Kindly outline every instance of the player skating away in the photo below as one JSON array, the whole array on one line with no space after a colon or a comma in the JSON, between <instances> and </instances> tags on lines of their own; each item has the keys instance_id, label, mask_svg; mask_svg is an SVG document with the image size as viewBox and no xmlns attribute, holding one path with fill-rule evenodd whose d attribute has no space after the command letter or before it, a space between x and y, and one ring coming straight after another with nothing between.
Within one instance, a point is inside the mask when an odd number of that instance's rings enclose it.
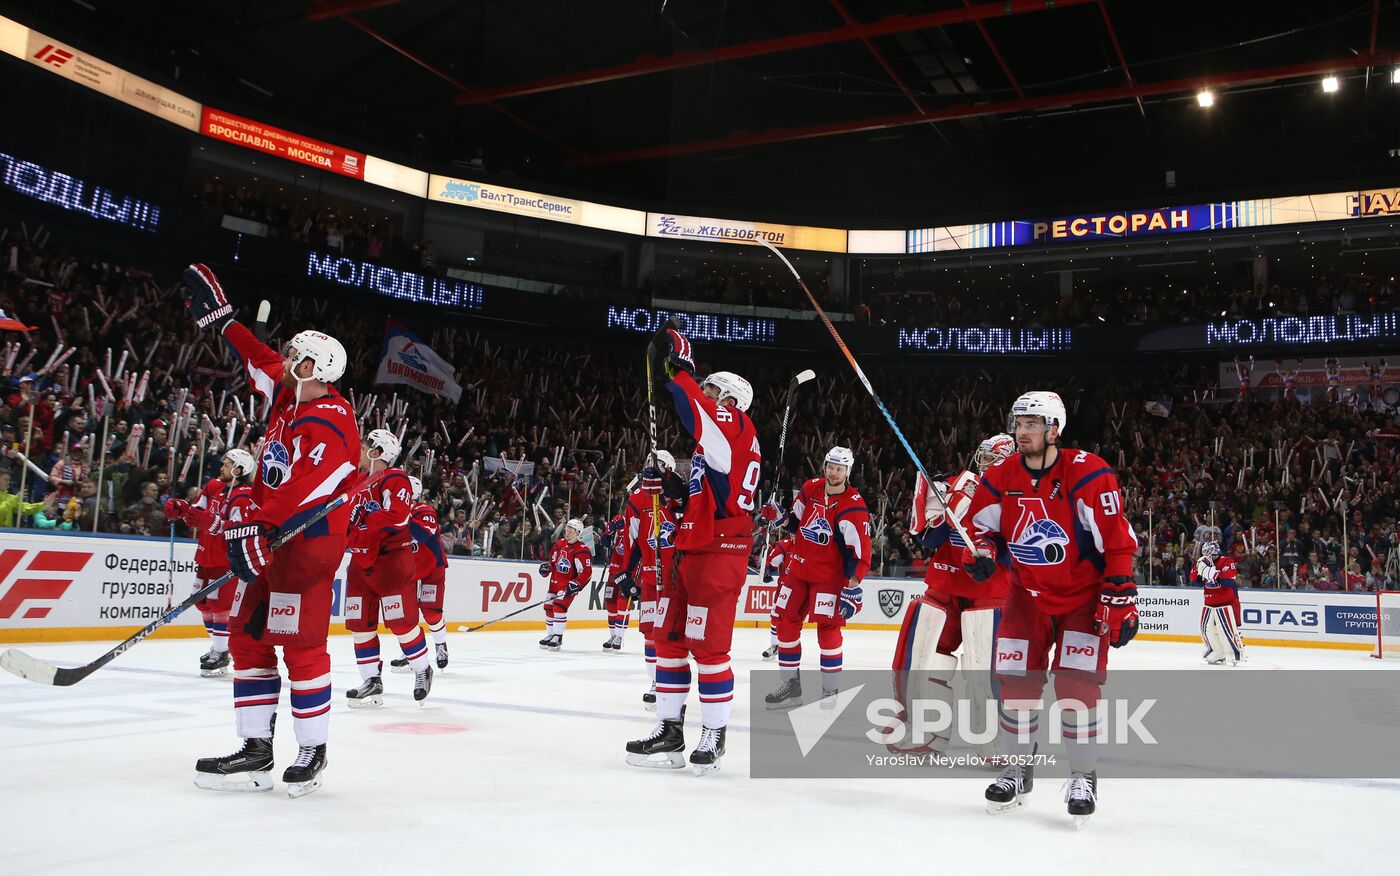
<instances>
[{"instance_id":1,"label":"player skating away","mask_svg":"<svg viewBox=\"0 0 1400 876\"><path fill-rule=\"evenodd\" d=\"M1241 605L1238 597L1235 560L1230 556L1222 556L1220 545L1212 540L1201 545L1201 555L1191 573L1191 582L1202 584L1204 591L1204 604L1201 617L1201 633L1206 650L1203 656L1207 663L1213 665L1223 664L1228 658L1235 666L1244 659L1244 648L1239 631L1241 620Z\"/></svg>"},{"instance_id":2,"label":"player skating away","mask_svg":"<svg viewBox=\"0 0 1400 876\"><path fill-rule=\"evenodd\" d=\"M228 555L222 532L226 522L241 522L242 511L248 506L240 500L246 497L251 501L250 481L256 468L252 456L245 449L233 448L224 453L219 473L202 488L199 499L192 505L185 500L173 498L164 503L164 513L167 519L181 521L197 531L194 590L199 590L229 572ZM231 661L228 652L228 631L229 611L236 585L231 581L197 604L211 642L210 649L199 658L201 676L206 677L223 676Z\"/></svg>"},{"instance_id":3,"label":"player skating away","mask_svg":"<svg viewBox=\"0 0 1400 876\"><path fill-rule=\"evenodd\" d=\"M822 477L806 481L794 497L791 509L779 524L797 536L786 565L775 604L778 621L780 687L766 696L765 703L770 710L791 708L801 704L803 697L799 672L802 652L801 633L804 620L816 624L822 676L822 698L833 697L838 691L843 658L843 627L863 603L861 583L870 566L870 516L863 497L848 481L854 457L847 447L835 446L825 456Z\"/></svg>"},{"instance_id":4,"label":"player skating away","mask_svg":"<svg viewBox=\"0 0 1400 876\"><path fill-rule=\"evenodd\" d=\"M420 478L409 476L413 498L409 529L413 540L412 549L419 611L434 640L437 669L446 669L449 659L443 610L447 561L440 539L440 525L436 510L431 504L421 501L423 486ZM390 662L395 672L410 672L408 657L397 657Z\"/></svg>"},{"instance_id":5,"label":"player skating away","mask_svg":"<svg viewBox=\"0 0 1400 876\"><path fill-rule=\"evenodd\" d=\"M949 522L950 517L967 527L972 522L966 515L982 474L1015 453L1015 440L1003 433L981 442L973 457L975 471L966 470L931 486L919 475L914 495L910 529L932 553L925 576L926 593L911 603L902 623L893 659L895 693L908 715L910 701L940 700L952 703L951 680L960 663L955 653L961 646L963 671L971 714L967 727L975 734L986 732L988 705L996 700L992 678L992 659L996 632L1010 585L1009 558L1004 554L989 579L974 581L960 563L965 544ZM906 740L891 744L896 751L944 752L947 737L924 741ZM1004 754L997 740L977 747L979 755L994 764Z\"/></svg>"},{"instance_id":6,"label":"player skating away","mask_svg":"<svg viewBox=\"0 0 1400 876\"><path fill-rule=\"evenodd\" d=\"M714 372L697 384L690 343L681 333L668 329L662 351L669 380L665 385L675 405L681 425L698 443L692 458L687 499L677 537L676 575L662 580L654 632L657 648L657 710L659 722L647 737L626 744L628 764L682 769L685 745L682 712L691 684L690 657L695 661L702 712L702 734L689 759L697 776L718 769L725 749L726 728L732 706L734 677L729 660L734 620L752 546L754 494L760 479L761 451L755 428L747 413L753 398L752 386L732 372Z\"/></svg>"},{"instance_id":7,"label":"player skating away","mask_svg":"<svg viewBox=\"0 0 1400 876\"><path fill-rule=\"evenodd\" d=\"M652 516L652 496L660 496L661 566L672 562L677 511L687 489L676 472L675 458L664 449L656 452L656 465L643 468L638 487L630 493L624 506L608 570L608 581L604 593L604 607L608 614L609 638L603 645L604 650L620 650L627 623L626 612L629 602L635 599L640 606L639 627L643 634L648 658L648 668L654 679L655 658L651 630L654 619L658 562Z\"/></svg>"},{"instance_id":8,"label":"player skating away","mask_svg":"<svg viewBox=\"0 0 1400 876\"><path fill-rule=\"evenodd\" d=\"M568 610L576 595L588 585L591 568L591 550L581 540L585 525L575 517L566 523L563 536L551 548L550 559L540 565L538 573L548 579L548 595L555 598L544 606L546 617L546 637L539 642L541 649L555 651L560 649L567 621Z\"/></svg>"},{"instance_id":9,"label":"player skating away","mask_svg":"<svg viewBox=\"0 0 1400 876\"><path fill-rule=\"evenodd\" d=\"M764 561L762 580L766 585L777 579L781 582L782 569L795 549L796 534L787 534L771 546ZM770 611L770 639L768 648L763 651L761 656L763 660L770 660L778 656L779 648L778 617L779 611L776 601ZM774 508L773 522L777 519L776 507L769 505L765 509Z\"/></svg>"},{"instance_id":10,"label":"player skating away","mask_svg":"<svg viewBox=\"0 0 1400 876\"><path fill-rule=\"evenodd\" d=\"M199 787L217 790L267 790L272 787L273 723L281 686L275 649L281 646L290 681L293 724L299 747L297 759L283 774L290 796L301 796L319 788L325 766L331 691L327 638L332 598L332 583L346 547L349 506L336 509L273 554L269 544L276 530L293 528L315 515L353 481L360 450L357 424L350 406L331 385L342 377L348 360L342 344L322 332L304 331L293 337L279 356L233 318L233 310L212 270L196 263L184 272L189 310L200 328L218 330L243 364L250 386L267 400L267 427L257 453L258 468L253 481L251 519L223 529L229 562L239 580L230 609L230 648L234 669L233 693L237 731L245 744L236 754L198 760L195 781Z\"/></svg>"},{"instance_id":11,"label":"player skating away","mask_svg":"<svg viewBox=\"0 0 1400 876\"><path fill-rule=\"evenodd\" d=\"M426 637L419 623L418 592L409 526L413 507L413 486L404 470L394 466L402 447L396 436L384 428L370 431L362 443L359 469L363 477L353 494L350 527L350 564L346 580L345 624L352 637L355 656L363 684L347 692L347 704L353 708L380 706L383 702L382 666L378 630L381 621L398 639L403 655L415 674L413 697L421 703L429 694L433 677Z\"/></svg>"},{"instance_id":12,"label":"player skating away","mask_svg":"<svg viewBox=\"0 0 1400 876\"><path fill-rule=\"evenodd\" d=\"M996 571L996 560L1006 552L1011 558L1011 587L997 634L995 669L1002 696L1001 725L1003 750L1015 760L986 791L989 812L1002 812L1021 807L1033 784L1033 768L1022 760L1035 752L1031 738L1038 725L1038 713L1031 705L1040 699L1047 668L1054 671L1056 697L1063 702L1096 703L1106 671L1108 646L1121 647L1137 632L1136 589L1130 572L1137 541L1124 515L1117 475L1104 460L1088 452L1058 447L1066 422L1064 403L1054 392L1029 392L1014 401L1007 423L1020 452L987 470L972 498L968 514L975 543L963 552L963 565L975 581L987 581ZM1084 710L1065 708L1061 714L1071 776L1064 786L1068 809L1078 828L1096 807L1098 712L1092 707Z\"/></svg>"}]
</instances>

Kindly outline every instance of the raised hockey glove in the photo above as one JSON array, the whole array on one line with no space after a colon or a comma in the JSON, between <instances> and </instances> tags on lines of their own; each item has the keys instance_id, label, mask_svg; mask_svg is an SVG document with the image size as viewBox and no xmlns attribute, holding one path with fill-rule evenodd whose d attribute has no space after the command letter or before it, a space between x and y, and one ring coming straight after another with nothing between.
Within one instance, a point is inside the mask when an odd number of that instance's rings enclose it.
<instances>
[{"instance_id":1,"label":"raised hockey glove","mask_svg":"<svg viewBox=\"0 0 1400 876\"><path fill-rule=\"evenodd\" d=\"M1096 614L1096 632L1101 636L1110 636L1109 642L1112 647L1122 647L1135 637L1138 626L1138 613L1136 603L1136 586L1132 579L1124 576L1114 576L1106 579L1101 587L1099 607Z\"/></svg>"},{"instance_id":2,"label":"raised hockey glove","mask_svg":"<svg viewBox=\"0 0 1400 876\"><path fill-rule=\"evenodd\" d=\"M663 478L660 469L654 466L646 466L641 473L640 489L642 493L649 496L660 496L663 491Z\"/></svg>"},{"instance_id":3,"label":"raised hockey glove","mask_svg":"<svg viewBox=\"0 0 1400 876\"><path fill-rule=\"evenodd\" d=\"M175 498L171 498L164 503L163 510L164 516L169 520L184 520L192 507L187 501Z\"/></svg>"},{"instance_id":4,"label":"raised hockey glove","mask_svg":"<svg viewBox=\"0 0 1400 876\"><path fill-rule=\"evenodd\" d=\"M849 621L860 609L863 603L863 592L860 586L851 587L847 585L840 593L838 609L842 617Z\"/></svg>"},{"instance_id":5,"label":"raised hockey glove","mask_svg":"<svg viewBox=\"0 0 1400 876\"><path fill-rule=\"evenodd\" d=\"M250 583L254 581L264 572L272 557L271 545L267 536L267 527L260 523L247 523L224 529L223 534L231 569L240 580Z\"/></svg>"},{"instance_id":6,"label":"raised hockey glove","mask_svg":"<svg viewBox=\"0 0 1400 876\"><path fill-rule=\"evenodd\" d=\"M552 571L552 564L549 562L542 562L538 568L538 573L542 576L549 577Z\"/></svg>"},{"instance_id":7,"label":"raised hockey glove","mask_svg":"<svg viewBox=\"0 0 1400 876\"><path fill-rule=\"evenodd\" d=\"M233 309L213 271L203 264L193 263L184 271L183 280L187 307L200 329L214 328L221 333L233 319Z\"/></svg>"},{"instance_id":8,"label":"raised hockey glove","mask_svg":"<svg viewBox=\"0 0 1400 876\"><path fill-rule=\"evenodd\" d=\"M685 336L675 329L667 329L666 334L668 345L668 351L665 362L665 368L669 378L674 379L677 374L683 371L693 376L695 371L692 349L689 341Z\"/></svg>"},{"instance_id":9,"label":"raised hockey glove","mask_svg":"<svg viewBox=\"0 0 1400 876\"><path fill-rule=\"evenodd\" d=\"M684 481L675 472L664 472L662 479L662 494L664 498L673 502L683 502L688 499L689 493L688 484Z\"/></svg>"},{"instance_id":10,"label":"raised hockey glove","mask_svg":"<svg viewBox=\"0 0 1400 876\"><path fill-rule=\"evenodd\" d=\"M974 539L973 546L963 548L961 562L965 570L974 581L983 582L989 579L996 571L997 550L995 544L984 538Z\"/></svg>"}]
</instances>

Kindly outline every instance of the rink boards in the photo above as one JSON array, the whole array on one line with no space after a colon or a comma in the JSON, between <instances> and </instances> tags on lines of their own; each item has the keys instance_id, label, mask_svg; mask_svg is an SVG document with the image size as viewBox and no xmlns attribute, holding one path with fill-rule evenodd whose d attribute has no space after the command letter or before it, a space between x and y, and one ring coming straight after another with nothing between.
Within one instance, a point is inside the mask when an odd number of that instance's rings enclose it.
<instances>
[{"instance_id":1,"label":"rink boards","mask_svg":"<svg viewBox=\"0 0 1400 876\"><path fill-rule=\"evenodd\" d=\"M47 534L7 531L0 534L0 642L65 641L119 639L156 618L190 593L194 575L194 543L137 537ZM1241 595L1246 643L1370 650L1375 642L1375 595L1368 594L1260 591L1244 590ZM543 599L547 588L534 563L453 558L447 573L445 613L453 630L501 617ZM1172 641L1198 641L1202 593L1194 588L1139 587L1139 607L1142 638ZM863 609L850 621L853 628L896 630L909 603L924 591L922 581L872 578L865 581ZM736 624L766 624L778 587L751 574L744 587ZM584 628L606 626L599 568L588 590L578 596L570 609L570 627ZM157 636L203 636L199 613L191 609ZM491 629L542 628L543 608L535 607ZM332 632L343 633L343 583L348 556L335 581Z\"/></svg>"}]
</instances>

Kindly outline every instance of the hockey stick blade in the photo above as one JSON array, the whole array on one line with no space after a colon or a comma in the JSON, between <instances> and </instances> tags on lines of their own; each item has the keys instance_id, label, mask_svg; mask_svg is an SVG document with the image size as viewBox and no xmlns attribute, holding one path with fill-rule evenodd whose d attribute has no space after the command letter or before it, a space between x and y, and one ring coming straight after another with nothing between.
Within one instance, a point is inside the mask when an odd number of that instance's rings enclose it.
<instances>
[{"instance_id":1,"label":"hockey stick blade","mask_svg":"<svg viewBox=\"0 0 1400 876\"><path fill-rule=\"evenodd\" d=\"M815 373L812 369L807 369L795 375L795 379L796 383L801 384L809 381L815 378Z\"/></svg>"},{"instance_id":2,"label":"hockey stick blade","mask_svg":"<svg viewBox=\"0 0 1400 876\"><path fill-rule=\"evenodd\" d=\"M58 667L14 649L8 649L0 655L0 667L26 680L51 686L70 686L84 679L177 618L182 613L232 580L234 576L231 571L191 594L179 604L165 612L158 618L91 662L77 667ZM349 496L342 494L289 532L278 535L270 546L274 551L291 540L347 502Z\"/></svg>"}]
</instances>

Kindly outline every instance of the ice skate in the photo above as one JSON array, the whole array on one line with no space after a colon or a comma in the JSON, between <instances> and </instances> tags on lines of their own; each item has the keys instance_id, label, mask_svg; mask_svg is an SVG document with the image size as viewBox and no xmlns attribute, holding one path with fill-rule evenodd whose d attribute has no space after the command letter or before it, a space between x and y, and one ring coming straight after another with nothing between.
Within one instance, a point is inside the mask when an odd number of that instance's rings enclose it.
<instances>
[{"instance_id":1,"label":"ice skate","mask_svg":"<svg viewBox=\"0 0 1400 876\"><path fill-rule=\"evenodd\" d=\"M435 645L435 661L438 669L445 669L449 664L448 645L444 642Z\"/></svg>"},{"instance_id":2,"label":"ice skate","mask_svg":"<svg viewBox=\"0 0 1400 876\"><path fill-rule=\"evenodd\" d=\"M647 737L626 743L626 762L630 765L648 768L671 769L682 769L685 765L685 745L682 716L680 720L661 720Z\"/></svg>"},{"instance_id":3,"label":"ice skate","mask_svg":"<svg viewBox=\"0 0 1400 876\"><path fill-rule=\"evenodd\" d=\"M603 649L606 651L621 651L621 636L618 634L613 634L603 645Z\"/></svg>"},{"instance_id":4,"label":"ice skate","mask_svg":"<svg viewBox=\"0 0 1400 876\"><path fill-rule=\"evenodd\" d=\"M414 699L421 704L428 696L432 686L433 670L431 666L427 666L420 672L416 672L413 694Z\"/></svg>"},{"instance_id":5,"label":"ice skate","mask_svg":"<svg viewBox=\"0 0 1400 876\"><path fill-rule=\"evenodd\" d=\"M540 646L545 650L553 652L558 652L562 645L562 634L553 634L544 642Z\"/></svg>"},{"instance_id":6,"label":"ice skate","mask_svg":"<svg viewBox=\"0 0 1400 876\"><path fill-rule=\"evenodd\" d=\"M764 661L773 660L777 655L778 651L778 647L776 643L772 643L767 649L762 652L761 656Z\"/></svg>"},{"instance_id":7,"label":"ice skate","mask_svg":"<svg viewBox=\"0 0 1400 876\"><path fill-rule=\"evenodd\" d=\"M197 761L194 783L199 788L218 791L268 791L273 789L272 769L274 765L272 738L250 738L244 740L242 748L237 752L221 757L202 758Z\"/></svg>"},{"instance_id":8,"label":"ice skate","mask_svg":"<svg viewBox=\"0 0 1400 876\"><path fill-rule=\"evenodd\" d=\"M1033 788L1033 767L1029 765L1021 765L1013 764L1003 769L999 777L985 790L986 808L990 814L1000 814L1016 810L1025 806L1025 796L1029 794Z\"/></svg>"},{"instance_id":9,"label":"ice skate","mask_svg":"<svg viewBox=\"0 0 1400 876\"><path fill-rule=\"evenodd\" d=\"M217 651L212 648L199 658L201 677L221 677L226 675L226 671L230 664L230 656L228 650Z\"/></svg>"},{"instance_id":10,"label":"ice skate","mask_svg":"<svg viewBox=\"0 0 1400 876\"><path fill-rule=\"evenodd\" d=\"M405 657L399 657L390 661L391 672L398 674L410 674L412 670L409 665L409 660Z\"/></svg>"},{"instance_id":11,"label":"ice skate","mask_svg":"<svg viewBox=\"0 0 1400 876\"><path fill-rule=\"evenodd\" d=\"M1067 811L1073 818L1076 831L1082 829L1096 810L1097 784L1096 770L1089 772L1073 772L1064 785L1064 799L1067 804Z\"/></svg>"},{"instance_id":12,"label":"ice skate","mask_svg":"<svg viewBox=\"0 0 1400 876\"><path fill-rule=\"evenodd\" d=\"M644 705L644 709L648 711L655 711L657 699L656 694L655 683L653 682L647 692L643 694L642 701Z\"/></svg>"},{"instance_id":13,"label":"ice skate","mask_svg":"<svg viewBox=\"0 0 1400 876\"><path fill-rule=\"evenodd\" d=\"M695 776L702 776L720 769L721 760L725 752L725 745L726 727L717 728L703 727L700 740L696 747L692 752L689 759Z\"/></svg>"},{"instance_id":14,"label":"ice skate","mask_svg":"<svg viewBox=\"0 0 1400 876\"><path fill-rule=\"evenodd\" d=\"M360 687L349 690L346 693L348 707L355 709L377 707L383 705L383 686L380 677L376 676L365 681Z\"/></svg>"},{"instance_id":15,"label":"ice skate","mask_svg":"<svg viewBox=\"0 0 1400 876\"><path fill-rule=\"evenodd\" d=\"M553 633L547 633L545 637L541 639L538 643L541 649L545 650L549 650L549 645L553 637Z\"/></svg>"},{"instance_id":16,"label":"ice skate","mask_svg":"<svg viewBox=\"0 0 1400 876\"><path fill-rule=\"evenodd\" d=\"M819 703L820 708L824 710L831 710L836 708L839 690L823 688L822 697Z\"/></svg>"},{"instance_id":17,"label":"ice skate","mask_svg":"<svg viewBox=\"0 0 1400 876\"><path fill-rule=\"evenodd\" d=\"M320 787L322 782L322 774L328 763L326 755L326 744L314 746L300 746L298 755L293 764L284 771L283 780L288 786L288 797L297 798L312 793Z\"/></svg>"},{"instance_id":18,"label":"ice skate","mask_svg":"<svg viewBox=\"0 0 1400 876\"><path fill-rule=\"evenodd\" d=\"M802 693L800 680L794 677L784 681L779 688L765 697L766 709L771 710L782 710L802 705Z\"/></svg>"}]
</instances>

